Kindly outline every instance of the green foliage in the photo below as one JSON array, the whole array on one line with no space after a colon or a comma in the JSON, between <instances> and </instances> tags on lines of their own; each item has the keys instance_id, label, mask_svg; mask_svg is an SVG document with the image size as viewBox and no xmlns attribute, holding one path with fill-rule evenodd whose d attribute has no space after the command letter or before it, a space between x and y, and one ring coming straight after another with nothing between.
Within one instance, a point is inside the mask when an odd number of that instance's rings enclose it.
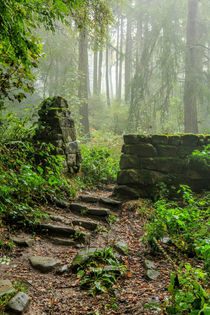
<instances>
[{"instance_id":1,"label":"green foliage","mask_svg":"<svg viewBox=\"0 0 210 315\"><path fill-rule=\"evenodd\" d=\"M206 268L209 269L209 258L210 250L208 229L209 227L209 209L208 204L209 198L201 199L196 200L192 192L188 186L180 185L181 189L177 192L183 196L181 202L169 201L162 199L155 203L155 207L153 220L148 225L146 239L153 248L155 246L153 238L159 240L166 235L169 235L176 246L182 250L192 255L196 254L205 261Z\"/></svg>"},{"instance_id":2,"label":"green foliage","mask_svg":"<svg viewBox=\"0 0 210 315\"><path fill-rule=\"evenodd\" d=\"M6 294L0 297L0 314L3 315L7 315L7 313L4 313L6 306L12 297L16 296L14 295L16 294L20 291L25 292L27 292L27 289L25 284L19 281L20 282L13 283L13 285L14 291L12 293Z\"/></svg>"},{"instance_id":3,"label":"green foliage","mask_svg":"<svg viewBox=\"0 0 210 315\"><path fill-rule=\"evenodd\" d=\"M7 220L8 218L17 224L20 223L36 224L46 214L39 210L40 206L39 205L40 202L45 203L49 196L67 194L71 196L75 193L73 189L67 180L62 174L63 173L62 162L61 158L54 155L53 154L54 147L52 145L42 144L37 144L35 145L29 142L19 142L0 145L0 180L1 184L0 189L0 217Z\"/></svg>"},{"instance_id":4,"label":"green foliage","mask_svg":"<svg viewBox=\"0 0 210 315\"><path fill-rule=\"evenodd\" d=\"M90 185L97 185L103 183L112 183L116 181L117 174L119 170L119 159L115 157L114 152L105 147L101 146L96 146L94 147L90 145L86 145L82 144L81 147L83 161L82 162L82 178L84 182Z\"/></svg>"},{"instance_id":5,"label":"green foliage","mask_svg":"<svg viewBox=\"0 0 210 315\"><path fill-rule=\"evenodd\" d=\"M185 270L181 269L176 273L171 274L170 284L168 289L170 294L170 301L165 303L167 314L209 314L210 306L208 302L208 296L201 283L206 281L205 277L206 277L205 273L201 270L192 268L190 264L185 264Z\"/></svg>"},{"instance_id":6,"label":"green foliage","mask_svg":"<svg viewBox=\"0 0 210 315\"><path fill-rule=\"evenodd\" d=\"M209 168L210 166L210 143L209 145L202 147L204 148L200 151L201 150L194 150L190 156L188 156L188 163L195 161L197 161L203 164L204 167Z\"/></svg>"},{"instance_id":7,"label":"green foliage","mask_svg":"<svg viewBox=\"0 0 210 315\"><path fill-rule=\"evenodd\" d=\"M116 258L111 247L102 251L95 251L85 263L85 264L78 268L77 275L81 278L80 285L83 288L88 288L90 294L94 296L99 293L111 292L113 286L116 282L126 271L126 267L119 262Z\"/></svg>"}]
</instances>

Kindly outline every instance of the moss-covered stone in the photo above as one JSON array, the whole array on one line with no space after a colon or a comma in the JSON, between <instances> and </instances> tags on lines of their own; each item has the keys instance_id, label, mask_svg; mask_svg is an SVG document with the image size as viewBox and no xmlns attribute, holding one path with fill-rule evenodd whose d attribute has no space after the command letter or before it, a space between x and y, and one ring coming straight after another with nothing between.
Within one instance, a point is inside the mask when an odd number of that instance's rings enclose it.
<instances>
[{"instance_id":1,"label":"moss-covered stone","mask_svg":"<svg viewBox=\"0 0 210 315\"><path fill-rule=\"evenodd\" d=\"M139 163L140 165L140 169L145 169L154 170L166 173L182 173L184 168L185 168L186 162L182 159L181 159L174 157L156 157L154 158L141 158Z\"/></svg>"},{"instance_id":2,"label":"moss-covered stone","mask_svg":"<svg viewBox=\"0 0 210 315\"><path fill-rule=\"evenodd\" d=\"M183 145L188 146L197 146L198 144L198 136L193 134L186 134L182 136Z\"/></svg>"},{"instance_id":3,"label":"moss-covered stone","mask_svg":"<svg viewBox=\"0 0 210 315\"><path fill-rule=\"evenodd\" d=\"M123 185L116 185L114 191L114 195L120 197L122 199L128 199L133 200L138 199L138 198L141 194L140 195L139 189L138 189L134 187Z\"/></svg>"},{"instance_id":4,"label":"moss-covered stone","mask_svg":"<svg viewBox=\"0 0 210 315\"><path fill-rule=\"evenodd\" d=\"M120 163L120 168L123 169L133 169L131 168L138 169L139 167L139 159L138 157L133 155L124 154L121 156Z\"/></svg>"},{"instance_id":5,"label":"moss-covered stone","mask_svg":"<svg viewBox=\"0 0 210 315\"><path fill-rule=\"evenodd\" d=\"M128 135L124 135L124 143L127 144L132 144L147 143L151 143L151 138L150 136L138 135L134 135L130 134Z\"/></svg>"},{"instance_id":6,"label":"moss-covered stone","mask_svg":"<svg viewBox=\"0 0 210 315\"><path fill-rule=\"evenodd\" d=\"M182 137L177 135L175 136L169 136L168 139L168 144L171 145L176 146L180 145L182 140L181 138Z\"/></svg>"},{"instance_id":7,"label":"moss-covered stone","mask_svg":"<svg viewBox=\"0 0 210 315\"><path fill-rule=\"evenodd\" d=\"M155 144L168 144L168 137L165 135L153 135L152 138L152 143Z\"/></svg>"},{"instance_id":8,"label":"moss-covered stone","mask_svg":"<svg viewBox=\"0 0 210 315\"><path fill-rule=\"evenodd\" d=\"M178 147L177 154L180 158L184 158L191 154L194 150L200 149L199 147L195 147L183 145L182 145Z\"/></svg>"},{"instance_id":9,"label":"moss-covered stone","mask_svg":"<svg viewBox=\"0 0 210 315\"><path fill-rule=\"evenodd\" d=\"M122 151L126 154L137 155L141 157L152 157L157 156L157 151L155 147L151 144L145 143L141 143L143 144L133 145L124 145Z\"/></svg>"},{"instance_id":10,"label":"moss-covered stone","mask_svg":"<svg viewBox=\"0 0 210 315\"><path fill-rule=\"evenodd\" d=\"M177 156L177 146L167 145L156 145L157 151L158 151L158 155L161 157L173 157Z\"/></svg>"},{"instance_id":11,"label":"moss-covered stone","mask_svg":"<svg viewBox=\"0 0 210 315\"><path fill-rule=\"evenodd\" d=\"M139 175L138 170L130 169L126 169L128 170L123 170L118 173L117 182L117 183L121 185L132 184L138 184L139 182Z\"/></svg>"}]
</instances>

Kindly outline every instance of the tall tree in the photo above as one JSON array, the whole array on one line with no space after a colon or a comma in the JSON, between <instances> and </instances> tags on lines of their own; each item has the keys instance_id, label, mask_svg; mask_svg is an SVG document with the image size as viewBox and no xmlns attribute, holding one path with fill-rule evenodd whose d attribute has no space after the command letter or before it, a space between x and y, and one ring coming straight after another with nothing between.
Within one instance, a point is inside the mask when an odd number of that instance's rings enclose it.
<instances>
[{"instance_id":1,"label":"tall tree","mask_svg":"<svg viewBox=\"0 0 210 315\"><path fill-rule=\"evenodd\" d=\"M199 0L188 0L188 20L187 24L186 45L186 49L185 72L185 77L184 100L184 125L186 133L198 133L197 110L197 83L198 85L197 79L198 75L197 75L198 49L197 45L198 25L198 8Z\"/></svg>"},{"instance_id":2,"label":"tall tree","mask_svg":"<svg viewBox=\"0 0 210 315\"><path fill-rule=\"evenodd\" d=\"M79 63L78 61L79 66L79 70L80 78L79 83L78 96L80 100L80 110L82 130L85 136L90 137L89 123L88 110L88 44L87 31L84 27L80 32L79 39Z\"/></svg>"}]
</instances>

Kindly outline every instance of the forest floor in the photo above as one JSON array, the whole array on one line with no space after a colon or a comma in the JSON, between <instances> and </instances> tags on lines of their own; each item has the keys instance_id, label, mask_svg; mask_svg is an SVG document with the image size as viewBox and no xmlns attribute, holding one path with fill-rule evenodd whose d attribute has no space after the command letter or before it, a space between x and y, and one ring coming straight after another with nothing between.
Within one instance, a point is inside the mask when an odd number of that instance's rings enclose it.
<instances>
[{"instance_id":1,"label":"forest floor","mask_svg":"<svg viewBox=\"0 0 210 315\"><path fill-rule=\"evenodd\" d=\"M78 245L68 246L53 244L47 236L42 234L37 233L33 235L34 243L27 247L20 247L16 245L9 251L4 253L10 260L8 265L4 265L0 264L0 279L9 279L12 283L16 282L20 282L25 284L27 288L27 293L31 298L29 309L23 314L32 315L57 314L94 314L99 315L106 314L160 314L160 310L154 308L147 311L145 308L145 304L153 302L160 302L168 296L168 289L170 273L173 268L172 264L158 251L155 256L151 256L149 250L142 241L142 237L146 231L143 228L147 219L145 214L150 211L148 206L145 210L144 201L138 200L138 208L134 203L130 202L123 204L121 208L116 207L111 209L111 213L116 216L117 220L110 223L83 215L82 219L88 220L92 222L98 222L103 228L99 229L98 233L90 232L90 244L84 246L100 248L108 247L112 247L115 242L122 241L128 245L129 249L129 254L121 257L123 262L127 268L125 275L115 285L115 296L111 296L105 293L92 297L87 290L80 289L80 280L77 275L69 270L62 274L57 274L55 269L48 273L42 273L38 270L34 269L28 261L31 256L49 256L62 261L62 265L70 265L77 252L81 250ZM58 218L56 225L64 226L70 226L73 219L81 219L78 215L56 206L49 206L44 210L54 216L54 221ZM146 277L145 262L146 259L152 260L160 274L155 280L150 280ZM111 191L102 190L82 192L82 194L88 196L107 197L111 197ZM15 234L18 236L28 236L22 231L15 231L10 230L10 234ZM96 208L96 204L92 206Z\"/></svg>"}]
</instances>

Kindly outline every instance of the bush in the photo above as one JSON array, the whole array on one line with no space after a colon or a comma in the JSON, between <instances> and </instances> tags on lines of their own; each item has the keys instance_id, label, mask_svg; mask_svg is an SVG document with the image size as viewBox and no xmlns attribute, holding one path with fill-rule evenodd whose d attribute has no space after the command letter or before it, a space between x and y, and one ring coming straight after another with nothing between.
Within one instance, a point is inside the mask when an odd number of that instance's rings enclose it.
<instances>
[{"instance_id":1,"label":"bush","mask_svg":"<svg viewBox=\"0 0 210 315\"><path fill-rule=\"evenodd\" d=\"M82 179L86 184L91 185L97 186L98 184L109 183L114 183L116 180L117 174L119 170L119 160L113 151L105 147L99 146L92 147L91 145L81 145L82 157L83 158L82 165Z\"/></svg>"}]
</instances>

